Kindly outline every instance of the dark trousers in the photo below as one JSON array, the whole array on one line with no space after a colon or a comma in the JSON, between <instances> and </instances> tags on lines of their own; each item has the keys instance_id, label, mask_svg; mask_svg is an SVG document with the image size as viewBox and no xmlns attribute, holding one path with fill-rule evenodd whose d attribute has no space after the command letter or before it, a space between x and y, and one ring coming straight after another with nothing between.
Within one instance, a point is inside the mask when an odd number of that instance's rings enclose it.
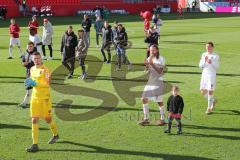
<instances>
[{"instance_id":1,"label":"dark trousers","mask_svg":"<svg viewBox=\"0 0 240 160\"><path fill-rule=\"evenodd\" d=\"M182 131L182 127L181 118L176 118L169 116L168 119L168 130L170 131L171 130L172 122L174 119L177 121L177 125L178 131Z\"/></svg>"},{"instance_id":2,"label":"dark trousers","mask_svg":"<svg viewBox=\"0 0 240 160\"><path fill-rule=\"evenodd\" d=\"M64 54L62 56L62 63L68 70L70 75L73 75L74 71L75 59L75 55L72 55L68 56Z\"/></svg>"},{"instance_id":3,"label":"dark trousers","mask_svg":"<svg viewBox=\"0 0 240 160\"><path fill-rule=\"evenodd\" d=\"M106 60L107 61L110 63L111 59L111 51L110 53L111 42L108 43L104 44L103 44L101 48L101 52L105 63ZM108 59L107 60L106 55L104 51L105 50L107 50L108 55Z\"/></svg>"},{"instance_id":4,"label":"dark trousers","mask_svg":"<svg viewBox=\"0 0 240 160\"><path fill-rule=\"evenodd\" d=\"M85 68L85 63L86 55L81 55L77 58L79 59L79 64L82 68L82 74L85 74L86 73Z\"/></svg>"},{"instance_id":5,"label":"dark trousers","mask_svg":"<svg viewBox=\"0 0 240 160\"><path fill-rule=\"evenodd\" d=\"M119 46L116 47L117 59L117 64L120 69L122 62L123 60L123 64L129 65L130 63L130 62L127 56L126 57L126 52L124 48Z\"/></svg>"},{"instance_id":6,"label":"dark trousers","mask_svg":"<svg viewBox=\"0 0 240 160\"><path fill-rule=\"evenodd\" d=\"M96 32L96 44L99 45L99 36L103 37L102 36L102 33L100 33Z\"/></svg>"},{"instance_id":7,"label":"dark trousers","mask_svg":"<svg viewBox=\"0 0 240 160\"><path fill-rule=\"evenodd\" d=\"M52 51L53 53L52 47L53 46L49 45L48 46L50 53L50 57L54 56L52 54ZM44 56L46 56L45 45L42 45L42 51Z\"/></svg>"}]
</instances>

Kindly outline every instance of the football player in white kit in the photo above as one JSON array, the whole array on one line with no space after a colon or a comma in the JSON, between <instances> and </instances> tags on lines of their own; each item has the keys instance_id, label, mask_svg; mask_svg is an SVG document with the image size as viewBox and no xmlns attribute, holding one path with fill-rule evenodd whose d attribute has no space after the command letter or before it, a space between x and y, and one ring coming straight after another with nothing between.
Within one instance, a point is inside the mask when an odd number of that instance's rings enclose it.
<instances>
[{"instance_id":1,"label":"football player in white kit","mask_svg":"<svg viewBox=\"0 0 240 160\"><path fill-rule=\"evenodd\" d=\"M41 47L42 43L41 38L40 38L38 34L37 34L32 30L30 30L29 42L30 41L34 43L34 47L38 48L37 49L37 52L42 53L42 45Z\"/></svg>"},{"instance_id":2,"label":"football player in white kit","mask_svg":"<svg viewBox=\"0 0 240 160\"><path fill-rule=\"evenodd\" d=\"M212 113L214 107L216 102L216 100L213 95L214 89L215 91L216 81L216 74L217 70L219 67L219 55L213 52L214 45L213 42L207 42L206 45L206 52L203 53L200 60L199 65L199 66L202 70L202 74L201 78L200 87L201 94L208 100L208 106L206 112L206 114L208 114Z\"/></svg>"},{"instance_id":3,"label":"football player in white kit","mask_svg":"<svg viewBox=\"0 0 240 160\"><path fill-rule=\"evenodd\" d=\"M150 46L150 55L144 62L149 72L149 78L147 83L144 89L142 96L143 107L144 119L138 124L142 125L146 125L150 123L149 120L149 110L148 101L151 100L158 103L159 105L160 117L160 121L159 125L161 126L165 125L164 118L164 107L163 98L164 88L163 77L165 66L165 61L164 57L159 55L159 53L158 46L154 44L155 45Z\"/></svg>"}]
</instances>

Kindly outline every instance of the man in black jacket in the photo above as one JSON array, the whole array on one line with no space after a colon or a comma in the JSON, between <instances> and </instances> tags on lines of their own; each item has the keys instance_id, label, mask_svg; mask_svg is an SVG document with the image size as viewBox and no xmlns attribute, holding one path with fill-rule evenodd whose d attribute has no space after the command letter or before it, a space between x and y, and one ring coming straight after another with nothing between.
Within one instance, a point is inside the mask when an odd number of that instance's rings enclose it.
<instances>
[{"instance_id":1,"label":"man in black jacket","mask_svg":"<svg viewBox=\"0 0 240 160\"><path fill-rule=\"evenodd\" d=\"M146 57L148 58L150 54L149 50L150 46L154 45L154 44L158 45L158 37L159 37L157 32L156 31L152 26L148 31L145 38L144 42L148 44L147 52L147 56Z\"/></svg>"},{"instance_id":2,"label":"man in black jacket","mask_svg":"<svg viewBox=\"0 0 240 160\"><path fill-rule=\"evenodd\" d=\"M171 133L171 127L173 119L176 119L177 123L177 127L178 129L177 134L182 134L182 130L181 117L182 111L183 113L184 103L183 99L179 94L179 90L178 86L173 86L172 89L172 95L168 98L167 105L167 111L169 112L168 121L168 127L165 131L165 133Z\"/></svg>"},{"instance_id":3,"label":"man in black jacket","mask_svg":"<svg viewBox=\"0 0 240 160\"><path fill-rule=\"evenodd\" d=\"M117 64L116 64L117 66L116 71L119 71L121 67L122 61L123 59L123 63L127 65L128 65L128 70L131 70L131 64L126 54L126 48L128 44L128 36L125 29L122 24L118 24L118 28L115 36L114 41L116 47L115 50L116 48L117 60Z\"/></svg>"},{"instance_id":4,"label":"man in black jacket","mask_svg":"<svg viewBox=\"0 0 240 160\"><path fill-rule=\"evenodd\" d=\"M111 56L110 49L112 42L113 35L111 27L106 20L104 23L104 26L102 30L102 45L101 50L104 60L104 62L109 63L111 62ZM108 55L108 59L107 59L104 51L106 48Z\"/></svg>"},{"instance_id":5,"label":"man in black jacket","mask_svg":"<svg viewBox=\"0 0 240 160\"><path fill-rule=\"evenodd\" d=\"M60 52L61 50L62 58L62 63L69 71L69 75L66 77L69 79L73 77L74 70L75 58L75 49L78 43L77 38L78 37L74 34L72 26L69 26L67 30L64 34L62 38L61 47ZM70 64L70 65L68 64L69 62Z\"/></svg>"},{"instance_id":6,"label":"man in black jacket","mask_svg":"<svg viewBox=\"0 0 240 160\"><path fill-rule=\"evenodd\" d=\"M82 22L82 27L85 33L86 39L88 43L88 46L90 46L90 29L92 24L90 23L92 23L88 16L88 14L87 16L85 13L84 18Z\"/></svg>"}]
</instances>

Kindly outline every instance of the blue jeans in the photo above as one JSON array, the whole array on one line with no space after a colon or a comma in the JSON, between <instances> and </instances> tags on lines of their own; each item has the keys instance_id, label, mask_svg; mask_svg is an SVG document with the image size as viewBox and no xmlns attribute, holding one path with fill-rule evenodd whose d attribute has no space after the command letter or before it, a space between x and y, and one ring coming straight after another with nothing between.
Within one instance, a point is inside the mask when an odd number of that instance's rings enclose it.
<instances>
[{"instance_id":1,"label":"blue jeans","mask_svg":"<svg viewBox=\"0 0 240 160\"><path fill-rule=\"evenodd\" d=\"M122 62L123 59L123 64L129 65L130 63L130 62L127 56L126 57L126 52L124 47L117 45L119 46L116 46L117 61L117 64L120 69Z\"/></svg>"}]
</instances>

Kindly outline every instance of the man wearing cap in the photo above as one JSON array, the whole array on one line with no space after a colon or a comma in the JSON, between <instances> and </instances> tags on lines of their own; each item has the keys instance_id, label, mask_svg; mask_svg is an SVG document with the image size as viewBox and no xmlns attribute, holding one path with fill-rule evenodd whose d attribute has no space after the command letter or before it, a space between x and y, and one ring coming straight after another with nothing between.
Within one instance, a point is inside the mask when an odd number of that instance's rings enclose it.
<instances>
[{"instance_id":1,"label":"man wearing cap","mask_svg":"<svg viewBox=\"0 0 240 160\"><path fill-rule=\"evenodd\" d=\"M47 18L44 18L43 23L43 30L42 41L42 45L43 57L44 55L43 59L47 59L46 55L45 46L46 45L48 46L50 53L49 61L50 60L54 59L53 58L52 51L53 53L52 48L52 43L53 29L52 25Z\"/></svg>"}]
</instances>

